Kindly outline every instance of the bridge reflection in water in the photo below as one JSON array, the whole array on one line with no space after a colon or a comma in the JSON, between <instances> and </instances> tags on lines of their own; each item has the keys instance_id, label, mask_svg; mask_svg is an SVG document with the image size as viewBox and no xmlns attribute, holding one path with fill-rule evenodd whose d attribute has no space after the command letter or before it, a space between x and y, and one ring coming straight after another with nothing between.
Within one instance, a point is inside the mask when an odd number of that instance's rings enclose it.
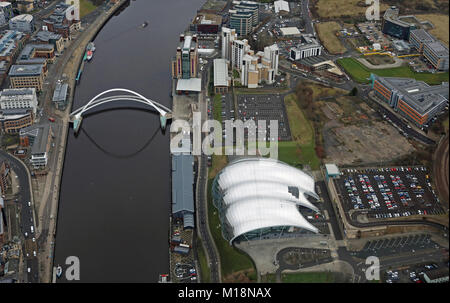
<instances>
[{"instance_id":1,"label":"bridge reflection in water","mask_svg":"<svg viewBox=\"0 0 450 303\"><path fill-rule=\"evenodd\" d=\"M89 101L87 104L72 112L69 117L74 129L75 134L77 134L81 126L83 119L83 115L89 111L95 108L104 104L120 101L127 101L140 103L145 105L149 107L150 109L158 112L160 116L160 121L161 129L165 130L167 124L167 120L172 118L172 111L168 108L158 103L147 98L142 95L131 90L119 88L115 88L103 92L99 94ZM127 93L124 95L103 96L113 93Z\"/></svg>"}]
</instances>

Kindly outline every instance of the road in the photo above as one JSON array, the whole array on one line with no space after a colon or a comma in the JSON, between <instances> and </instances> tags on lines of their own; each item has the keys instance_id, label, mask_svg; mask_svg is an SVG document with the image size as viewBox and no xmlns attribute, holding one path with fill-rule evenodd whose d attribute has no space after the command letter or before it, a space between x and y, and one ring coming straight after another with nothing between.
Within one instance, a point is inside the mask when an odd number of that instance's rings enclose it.
<instances>
[{"instance_id":1,"label":"road","mask_svg":"<svg viewBox=\"0 0 450 303\"><path fill-rule=\"evenodd\" d=\"M433 170L435 178L435 183L437 190L447 209L449 208L449 173L449 135L447 134L445 138L440 142L436 150L433 163Z\"/></svg>"},{"instance_id":2,"label":"road","mask_svg":"<svg viewBox=\"0 0 450 303\"><path fill-rule=\"evenodd\" d=\"M217 283L221 281L220 274L218 252L211 234L209 230L208 217L207 194L207 187L208 183L207 176L207 156L203 154L198 159L198 170L197 193L196 191L197 199L197 211L199 219L197 223L199 234L205 248L211 274L210 282ZM202 117L202 124L208 118L207 111L207 101L206 93L208 90L208 75L213 58L208 58L208 62L205 66L202 73L202 79L203 88L199 106ZM202 143L205 134L203 133Z\"/></svg>"},{"instance_id":3,"label":"road","mask_svg":"<svg viewBox=\"0 0 450 303\"><path fill-rule=\"evenodd\" d=\"M24 163L2 150L0 150L0 161L6 160L10 165L11 169L14 171L18 178L20 188L20 191L17 198L20 205L21 212L20 217L20 226L24 239L23 251L27 269L31 271L27 274L27 282L35 283L39 282L39 275L38 259L33 254L33 250L37 252L34 231L35 233L34 210L34 203L32 203L30 181L30 177ZM33 226L33 232L31 229Z\"/></svg>"}]
</instances>

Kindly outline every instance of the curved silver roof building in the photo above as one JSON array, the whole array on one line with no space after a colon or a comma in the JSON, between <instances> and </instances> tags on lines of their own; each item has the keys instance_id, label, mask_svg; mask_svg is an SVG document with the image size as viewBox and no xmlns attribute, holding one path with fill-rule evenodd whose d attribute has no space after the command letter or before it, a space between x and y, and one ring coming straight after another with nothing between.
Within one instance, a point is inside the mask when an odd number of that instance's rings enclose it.
<instances>
[{"instance_id":1,"label":"curved silver roof building","mask_svg":"<svg viewBox=\"0 0 450 303\"><path fill-rule=\"evenodd\" d=\"M223 236L231 243L238 237L245 237L251 234L251 238L267 233L282 232L288 227L296 227L303 230L318 233L318 229L308 222L299 212L298 206L306 207L314 211L319 211L306 197L319 198L314 189L314 181L312 177L302 171L281 162L266 158L245 158L231 163L220 172L214 180L212 189L213 201L220 214Z\"/></svg>"}]
</instances>

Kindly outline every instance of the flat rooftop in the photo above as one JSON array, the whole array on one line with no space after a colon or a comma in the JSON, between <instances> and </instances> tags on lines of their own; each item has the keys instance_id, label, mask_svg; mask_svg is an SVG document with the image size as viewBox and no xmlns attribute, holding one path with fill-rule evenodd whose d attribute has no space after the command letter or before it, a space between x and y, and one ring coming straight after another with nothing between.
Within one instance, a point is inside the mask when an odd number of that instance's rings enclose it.
<instances>
[{"instance_id":1,"label":"flat rooftop","mask_svg":"<svg viewBox=\"0 0 450 303\"><path fill-rule=\"evenodd\" d=\"M43 69L43 65L41 64L31 64L29 65L12 65L9 74L9 76L15 77L24 76L37 76L42 74Z\"/></svg>"}]
</instances>

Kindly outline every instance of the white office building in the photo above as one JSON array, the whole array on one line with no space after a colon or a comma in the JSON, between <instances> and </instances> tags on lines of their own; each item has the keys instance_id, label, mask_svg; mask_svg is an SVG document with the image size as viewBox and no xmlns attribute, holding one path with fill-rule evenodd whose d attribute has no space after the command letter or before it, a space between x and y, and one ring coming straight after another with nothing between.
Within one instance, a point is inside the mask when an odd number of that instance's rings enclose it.
<instances>
[{"instance_id":1,"label":"white office building","mask_svg":"<svg viewBox=\"0 0 450 303\"><path fill-rule=\"evenodd\" d=\"M292 47L290 51L290 58L293 60L298 60L310 57L316 56L320 56L322 51L322 47L317 41L315 38L307 37L303 36L302 39L303 43L300 44L295 47Z\"/></svg>"},{"instance_id":2,"label":"white office building","mask_svg":"<svg viewBox=\"0 0 450 303\"><path fill-rule=\"evenodd\" d=\"M0 109L4 110L11 109L32 109L34 115L36 114L38 103L36 92L36 88L22 88L18 89L6 89L0 92Z\"/></svg>"}]
</instances>

